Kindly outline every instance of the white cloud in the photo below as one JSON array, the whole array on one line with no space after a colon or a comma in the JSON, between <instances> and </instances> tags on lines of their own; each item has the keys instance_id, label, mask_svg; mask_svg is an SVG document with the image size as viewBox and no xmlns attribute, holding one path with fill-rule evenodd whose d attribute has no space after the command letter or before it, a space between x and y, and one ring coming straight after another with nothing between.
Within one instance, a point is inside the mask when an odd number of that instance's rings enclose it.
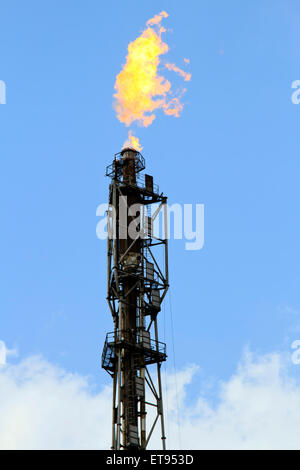
<instances>
[{"instance_id":1,"label":"white cloud","mask_svg":"<svg viewBox=\"0 0 300 470\"><path fill-rule=\"evenodd\" d=\"M86 378L74 374L70 374L39 357L31 357L13 366L8 365L0 369L0 449L96 449L108 447L110 434L111 394L110 389L104 388L99 394L94 394Z\"/></svg>"},{"instance_id":2,"label":"white cloud","mask_svg":"<svg viewBox=\"0 0 300 470\"><path fill-rule=\"evenodd\" d=\"M195 449L300 449L298 433L300 422L300 386L288 375L286 358L276 353L266 355L255 358L250 352L246 352L243 359L236 372L228 381L221 384L218 404L214 409L206 399L199 397L197 404L192 406L185 404L181 414L183 418L181 423L184 448Z\"/></svg>"},{"instance_id":3,"label":"white cloud","mask_svg":"<svg viewBox=\"0 0 300 470\"><path fill-rule=\"evenodd\" d=\"M199 389L198 398L194 403L187 402L186 393L197 370L195 365L177 373L176 384L174 375L163 376L164 386L167 381L168 391L164 396L166 418L167 440L168 448L179 448L177 420L177 402L180 409L180 424L181 444L183 449L299 449L300 401L300 386L289 376L285 358L281 355L274 353L255 358L247 351L236 372L228 381L222 383L219 389L218 404L213 407L208 399L203 398ZM86 378L65 371L39 357L31 357L14 365L7 364L0 369L0 449L102 449L110 447L111 433L111 387L106 387L96 394ZM151 448L160 448L160 440L157 435L151 442ZM176 387L179 395L176 400Z\"/></svg>"}]
</instances>

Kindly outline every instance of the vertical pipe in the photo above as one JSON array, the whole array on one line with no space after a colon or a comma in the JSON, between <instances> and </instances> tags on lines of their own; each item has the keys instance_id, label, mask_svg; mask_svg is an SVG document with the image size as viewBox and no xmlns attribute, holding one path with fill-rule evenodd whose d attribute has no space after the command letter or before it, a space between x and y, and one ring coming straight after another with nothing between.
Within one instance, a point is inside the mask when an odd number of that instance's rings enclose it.
<instances>
[{"instance_id":1,"label":"vertical pipe","mask_svg":"<svg viewBox=\"0 0 300 470\"><path fill-rule=\"evenodd\" d=\"M140 377L142 378L143 382L144 395L140 402L140 429L141 445L141 449L146 449L146 410L145 399L146 401L145 392L145 369L142 363L140 371ZM140 302L139 306L140 312L140 326L144 332L145 327L144 312L144 284L142 281L140 284ZM142 273L144 273L144 254L145 252L144 243L142 239L141 244L141 265ZM145 214L145 207L146 206L142 205L142 210L141 223L144 228Z\"/></svg>"},{"instance_id":2,"label":"vertical pipe","mask_svg":"<svg viewBox=\"0 0 300 470\"><path fill-rule=\"evenodd\" d=\"M120 450L121 424L121 385L122 381L121 372L121 359L122 351L119 347L118 350L118 365L117 369L118 379L118 397L117 418L117 450ZM122 305L120 302L119 307L119 330L117 334L116 333L115 342L119 339L116 335L120 334L121 329L122 315Z\"/></svg>"},{"instance_id":3,"label":"vertical pipe","mask_svg":"<svg viewBox=\"0 0 300 470\"><path fill-rule=\"evenodd\" d=\"M142 449L146 449L146 412L145 401L146 397L144 396L140 404L140 410L141 418L140 416L141 436L141 447ZM143 380L144 386L144 394L145 392L145 369L143 366L140 373Z\"/></svg>"},{"instance_id":4,"label":"vertical pipe","mask_svg":"<svg viewBox=\"0 0 300 470\"><path fill-rule=\"evenodd\" d=\"M163 450L166 450L166 444L165 442L166 440L164 423L163 406L162 392L161 377L161 373L160 368L161 370L161 365L158 361L157 363L157 367L158 385L159 399L158 408L158 412L160 416L161 420L161 434L162 444ZM156 317L154 322L155 330L155 337L157 350L159 349L158 340L158 339L157 318Z\"/></svg>"},{"instance_id":5,"label":"vertical pipe","mask_svg":"<svg viewBox=\"0 0 300 470\"><path fill-rule=\"evenodd\" d=\"M112 450L116 450L116 433L115 424L116 416L115 412L116 408L115 409L116 395L117 375L115 369L113 376L113 397L112 416Z\"/></svg>"},{"instance_id":6,"label":"vertical pipe","mask_svg":"<svg viewBox=\"0 0 300 470\"><path fill-rule=\"evenodd\" d=\"M120 255L127 253L122 262L122 268L125 274L122 279L122 283L124 295L124 305L122 311L123 324L121 328L125 330L127 344L130 343L131 347L124 349L124 355L122 358L122 364L123 368L122 375L123 379L122 388L124 394L122 403L124 412L122 416L124 446L131 445L130 440L130 433L131 427L138 427L138 400L136 392L136 381L137 371L140 370L140 358L136 351L136 341L142 319L140 317L139 313L140 300L134 276L138 266L141 247L138 238L130 249L135 234L131 236L128 229L130 225L135 219L134 215L128 214L127 220L126 235L125 239L120 240ZM139 194L133 187L136 182L136 151L127 148L122 155L123 173L123 182L126 185L122 187L122 192L127 198L127 205L126 209L127 213L133 204L139 203Z\"/></svg>"},{"instance_id":7,"label":"vertical pipe","mask_svg":"<svg viewBox=\"0 0 300 470\"><path fill-rule=\"evenodd\" d=\"M110 292L110 279L111 265L111 261L110 242L111 244L110 237L110 219L109 208L107 211L107 232L108 230L107 237L107 298L109 298Z\"/></svg>"},{"instance_id":8,"label":"vertical pipe","mask_svg":"<svg viewBox=\"0 0 300 470\"><path fill-rule=\"evenodd\" d=\"M165 278L167 286L168 286L169 282L168 271L168 234L167 215L167 198L165 198L164 203L164 228L165 234L164 232L165 238Z\"/></svg>"},{"instance_id":9,"label":"vertical pipe","mask_svg":"<svg viewBox=\"0 0 300 470\"><path fill-rule=\"evenodd\" d=\"M145 369L141 363L140 365L140 378L142 378L143 382L144 396L140 400L140 435L141 449L146 449L146 418L145 395ZM144 290L143 289L143 283L140 283L139 309L140 323L140 331L144 331L145 327L143 305ZM142 257L142 272L144 272L143 269L144 262Z\"/></svg>"},{"instance_id":10,"label":"vertical pipe","mask_svg":"<svg viewBox=\"0 0 300 470\"><path fill-rule=\"evenodd\" d=\"M110 238L111 234L110 215L109 207L107 213L107 270L107 298L110 303L110 285L111 265L111 243L113 243ZM113 377L113 393L112 416L112 449L115 450L116 446L115 423L115 412L116 390L116 370L114 370ZM115 336L116 334L116 324L115 326ZM115 322L115 317L114 320Z\"/></svg>"},{"instance_id":11,"label":"vertical pipe","mask_svg":"<svg viewBox=\"0 0 300 470\"><path fill-rule=\"evenodd\" d=\"M113 223L115 224L113 228L113 268L114 276L116 283L118 293L119 293L118 276L117 270L118 254L118 243L117 216L117 188L116 181L113 181L113 202L114 218ZM117 420L116 427L116 450L120 450L120 436L121 404L121 351L122 350L118 349L118 354L117 369L115 369L115 373L117 382L118 390ZM119 330L115 329L115 351L116 349L116 343L118 339L118 332L122 331L120 330L122 315L122 305L120 300L119 304L118 323L118 329Z\"/></svg>"}]
</instances>

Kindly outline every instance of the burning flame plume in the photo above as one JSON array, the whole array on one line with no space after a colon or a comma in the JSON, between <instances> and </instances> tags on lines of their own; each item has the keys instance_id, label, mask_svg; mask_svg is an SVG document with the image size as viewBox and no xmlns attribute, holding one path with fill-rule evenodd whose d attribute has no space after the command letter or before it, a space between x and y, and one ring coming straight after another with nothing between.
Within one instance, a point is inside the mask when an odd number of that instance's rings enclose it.
<instances>
[{"instance_id":1,"label":"burning flame plume","mask_svg":"<svg viewBox=\"0 0 300 470\"><path fill-rule=\"evenodd\" d=\"M138 137L133 136L131 130L129 130L128 137L123 146L123 148L130 147L131 147L138 151L141 151L143 147L140 145Z\"/></svg>"},{"instance_id":2,"label":"burning flame plume","mask_svg":"<svg viewBox=\"0 0 300 470\"><path fill-rule=\"evenodd\" d=\"M128 126L135 122L144 127L148 127L155 119L155 111L162 109L166 115L172 115L178 118L183 108L180 98L186 89L182 90L181 95L176 97L170 97L171 93L171 83L165 77L158 75L158 67L160 63L160 56L167 53L169 49L168 45L163 41L161 36L166 30L161 25L161 21L169 15L163 11L147 21L146 28L137 39L129 44L126 62L121 71L116 78L115 87L116 93L114 94L116 111L119 121ZM168 70L172 70L179 74L188 82L191 78L191 74L186 73L174 64L167 63L165 66ZM139 143L139 139L129 131L128 138L124 145L128 145L132 146L138 150L142 148Z\"/></svg>"}]
</instances>

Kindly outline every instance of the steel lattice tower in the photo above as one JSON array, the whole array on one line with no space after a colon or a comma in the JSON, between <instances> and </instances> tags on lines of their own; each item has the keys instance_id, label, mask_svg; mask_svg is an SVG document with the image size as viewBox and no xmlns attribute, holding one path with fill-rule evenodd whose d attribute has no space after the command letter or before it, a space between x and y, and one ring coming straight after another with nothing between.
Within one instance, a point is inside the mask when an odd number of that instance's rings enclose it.
<instances>
[{"instance_id":1,"label":"steel lattice tower","mask_svg":"<svg viewBox=\"0 0 300 470\"><path fill-rule=\"evenodd\" d=\"M167 198L159 193L158 186L153 184L153 177L146 174L142 176L138 173L145 169L145 161L142 155L132 148L126 148L115 156L112 164L107 167L106 175L110 177L108 219L108 247L107 298L114 323L114 331L107 334L102 356L102 366L113 377L112 432L112 449L145 449L156 425L160 418L162 447L165 450L165 438L161 376L161 363L166 360L166 345L158 340L158 332L157 317L168 288ZM153 222L162 213L164 235L154 236ZM147 410L150 405L156 407L156 417L148 428ZM156 380L151 379L150 364L156 364ZM156 211L151 211L151 204L156 204ZM147 401L146 394L152 397L152 402Z\"/></svg>"}]
</instances>

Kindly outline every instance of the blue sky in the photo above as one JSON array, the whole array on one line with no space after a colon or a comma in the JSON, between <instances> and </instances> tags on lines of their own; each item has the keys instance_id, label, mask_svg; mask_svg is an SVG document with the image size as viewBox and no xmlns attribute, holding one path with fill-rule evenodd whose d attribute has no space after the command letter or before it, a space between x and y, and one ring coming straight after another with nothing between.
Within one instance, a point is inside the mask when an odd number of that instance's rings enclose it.
<instances>
[{"instance_id":1,"label":"blue sky","mask_svg":"<svg viewBox=\"0 0 300 470\"><path fill-rule=\"evenodd\" d=\"M147 169L172 203L205 204L205 246L198 252L184 250L184 241L170 241L170 293L160 316L161 338L167 342L169 356L167 370L171 371L174 363L171 329L170 295L172 307L177 369L194 362L201 368L188 390L191 395L198 393L204 382L228 379L235 370L246 346L261 354L277 351L289 353L292 341L300 338L299 261L299 106L291 104L292 82L300 78L300 5L296 0L214 1L116 1L112 3L93 1L3 1L0 6L0 79L6 82L7 105L0 105L1 203L1 320L0 339L20 353L11 362L39 354L48 361L72 372L90 376L98 390L111 379L99 366L105 333L112 330L112 321L106 302L106 243L96 238L96 207L107 200L109 180L103 174L126 138L127 130L116 118L112 98L115 78L125 60L128 43L136 38L149 18L164 9L170 15L163 23L169 30L164 37L170 48L168 59L183 68L183 57L189 57L192 76L184 96L185 106L180 120L161 114L148 129L134 128L143 143ZM300 368L292 365L289 373L299 379ZM177 78L169 72L164 73L176 83ZM213 386L207 393L214 400Z\"/></svg>"}]
</instances>

